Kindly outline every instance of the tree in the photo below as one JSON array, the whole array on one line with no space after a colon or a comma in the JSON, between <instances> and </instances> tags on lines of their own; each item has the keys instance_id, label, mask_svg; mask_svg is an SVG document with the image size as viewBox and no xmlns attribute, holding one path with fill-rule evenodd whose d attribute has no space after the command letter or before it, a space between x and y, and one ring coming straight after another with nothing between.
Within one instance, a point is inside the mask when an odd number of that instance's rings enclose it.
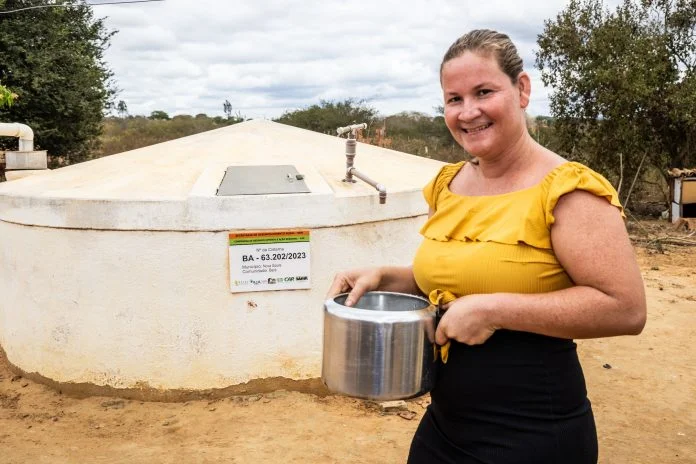
<instances>
[{"instance_id":1,"label":"tree","mask_svg":"<svg viewBox=\"0 0 696 464\"><path fill-rule=\"evenodd\" d=\"M123 100L119 100L119 101L116 107L119 117L124 118L128 116L128 108L126 102Z\"/></svg>"},{"instance_id":2,"label":"tree","mask_svg":"<svg viewBox=\"0 0 696 464\"><path fill-rule=\"evenodd\" d=\"M12 92L7 88L0 84L0 108L12 106L17 95Z\"/></svg>"},{"instance_id":3,"label":"tree","mask_svg":"<svg viewBox=\"0 0 696 464\"><path fill-rule=\"evenodd\" d=\"M238 110L236 114L233 114L233 108L231 103L226 99L223 103L223 112L225 113L228 124L234 124L239 122L243 122L245 119Z\"/></svg>"},{"instance_id":4,"label":"tree","mask_svg":"<svg viewBox=\"0 0 696 464\"><path fill-rule=\"evenodd\" d=\"M169 120L170 118L168 114L164 111L160 110L154 110L156 111L152 111L149 117L149 119L158 120Z\"/></svg>"},{"instance_id":5,"label":"tree","mask_svg":"<svg viewBox=\"0 0 696 464\"><path fill-rule=\"evenodd\" d=\"M367 123L369 128L377 119L377 110L368 106L362 101L357 101L352 99L348 99L341 102L328 101L322 100L317 106L316 104L304 109L286 112L274 121L327 134L335 135L337 128L356 123Z\"/></svg>"},{"instance_id":6,"label":"tree","mask_svg":"<svg viewBox=\"0 0 696 464\"><path fill-rule=\"evenodd\" d=\"M444 121L444 117L439 115L434 117L423 113L405 111L394 115L388 116L384 118L384 125L388 130L389 134L392 136L416 139L438 139L442 143L452 144L456 143L452 137Z\"/></svg>"},{"instance_id":7,"label":"tree","mask_svg":"<svg viewBox=\"0 0 696 464\"><path fill-rule=\"evenodd\" d=\"M553 87L550 104L559 149L573 159L582 159L613 178L618 187L627 186L629 192L643 165L650 163L663 171L668 167L683 167L696 160L690 152L696 128L696 3L692 0L626 0L612 12L603 8L602 0L571 0L567 7L553 20L546 21L543 33L539 36L536 62L545 85Z\"/></svg>"},{"instance_id":8,"label":"tree","mask_svg":"<svg viewBox=\"0 0 696 464\"><path fill-rule=\"evenodd\" d=\"M48 150L50 154L67 156L71 162L85 159L97 143L104 112L109 108L114 91L111 81L112 74L103 59L103 54L113 33L106 30L102 19L95 19L89 6L78 0L63 0L71 7L35 9L0 15L0 80L21 96L13 107L0 109L0 120L18 121L27 124L35 131L37 147ZM4 10L12 10L36 5L28 0L6 0Z\"/></svg>"}]
</instances>

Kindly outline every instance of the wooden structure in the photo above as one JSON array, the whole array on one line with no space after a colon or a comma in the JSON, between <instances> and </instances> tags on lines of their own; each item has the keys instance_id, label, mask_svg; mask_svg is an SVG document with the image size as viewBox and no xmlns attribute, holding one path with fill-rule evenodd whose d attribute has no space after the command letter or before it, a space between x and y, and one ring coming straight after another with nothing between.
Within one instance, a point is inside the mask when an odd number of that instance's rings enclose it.
<instances>
[{"instance_id":1,"label":"wooden structure","mask_svg":"<svg viewBox=\"0 0 696 464\"><path fill-rule=\"evenodd\" d=\"M675 169L668 170L670 198L669 218L671 222L676 223L683 219L692 219L696 218L696 168L692 169Z\"/></svg>"}]
</instances>

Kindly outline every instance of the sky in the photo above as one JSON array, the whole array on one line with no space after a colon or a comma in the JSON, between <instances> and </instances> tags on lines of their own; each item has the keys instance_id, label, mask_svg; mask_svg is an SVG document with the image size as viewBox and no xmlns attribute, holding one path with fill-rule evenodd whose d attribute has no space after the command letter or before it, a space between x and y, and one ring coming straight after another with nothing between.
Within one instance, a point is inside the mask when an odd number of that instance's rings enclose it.
<instances>
[{"instance_id":1,"label":"sky","mask_svg":"<svg viewBox=\"0 0 696 464\"><path fill-rule=\"evenodd\" d=\"M441 59L449 45L468 30L479 28L494 29L508 34L516 45L532 81L532 96L528 112L532 115L549 115L549 89L545 89L534 66L537 35L542 33L545 20L552 19L566 6L568 0L542 0L522 2L515 0L243 0L167 0L158 2L94 6L95 17L104 17L108 30L117 30L105 55L119 92L114 101L125 100L130 114L148 115L155 110L162 110L171 115L205 113L211 116L223 116L223 101L230 100L234 113L249 118L271 118L327 100L341 101L348 98L362 100L385 116L405 111L415 111L433 115L442 98L438 75ZM93 5L109 0L89 0Z\"/></svg>"}]
</instances>

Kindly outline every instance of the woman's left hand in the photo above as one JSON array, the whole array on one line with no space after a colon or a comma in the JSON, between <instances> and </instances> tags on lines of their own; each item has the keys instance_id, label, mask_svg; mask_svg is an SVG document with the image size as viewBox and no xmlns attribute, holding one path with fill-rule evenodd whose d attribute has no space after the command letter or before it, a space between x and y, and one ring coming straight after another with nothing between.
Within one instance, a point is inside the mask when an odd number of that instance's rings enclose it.
<instances>
[{"instance_id":1,"label":"woman's left hand","mask_svg":"<svg viewBox=\"0 0 696 464\"><path fill-rule=\"evenodd\" d=\"M481 294L461 297L443 306L446 310L437 327L436 336L436 341L439 345L443 345L450 339L469 345L483 344L497 329L492 320L493 309L495 305L495 296L491 294Z\"/></svg>"}]
</instances>

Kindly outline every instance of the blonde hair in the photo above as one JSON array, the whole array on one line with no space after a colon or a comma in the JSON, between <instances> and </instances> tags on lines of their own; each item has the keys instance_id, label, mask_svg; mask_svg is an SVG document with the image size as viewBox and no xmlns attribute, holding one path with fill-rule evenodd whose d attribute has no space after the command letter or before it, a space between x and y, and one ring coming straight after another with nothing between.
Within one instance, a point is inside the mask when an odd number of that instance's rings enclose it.
<instances>
[{"instance_id":1,"label":"blonde hair","mask_svg":"<svg viewBox=\"0 0 696 464\"><path fill-rule=\"evenodd\" d=\"M512 82L516 83L519 75L523 70L523 63L514 44L507 35L493 30L483 29L471 31L462 36L453 43L444 55L440 68L440 75L442 75L442 69L447 62L460 56L469 51L487 56L494 56L499 66L504 73L509 76Z\"/></svg>"}]
</instances>

